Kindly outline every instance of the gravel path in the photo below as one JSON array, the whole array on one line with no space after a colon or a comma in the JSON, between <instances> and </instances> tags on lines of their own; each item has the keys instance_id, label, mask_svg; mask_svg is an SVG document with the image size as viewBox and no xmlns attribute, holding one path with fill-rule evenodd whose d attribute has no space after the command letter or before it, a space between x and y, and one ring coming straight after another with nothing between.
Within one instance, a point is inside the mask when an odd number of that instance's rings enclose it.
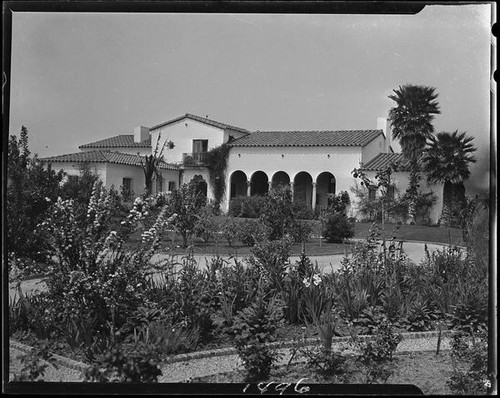
<instances>
[{"instance_id":1,"label":"gravel path","mask_svg":"<svg viewBox=\"0 0 500 398\"><path fill-rule=\"evenodd\" d=\"M203 352L181 355L174 358L175 362L167 363L162 366L162 375L159 379L159 383L173 383L186 382L201 377L242 369L242 364L237 354L219 355L232 350L211 351L209 357L205 357ZM56 356L58 364L57 369L50 365L46 370L44 380L55 382L83 382L82 370L88 365L62 357ZM404 338L398 347L397 353L420 351L435 351L437 343L437 335L434 331L417 334L403 334ZM29 347L11 340L10 353L9 380L13 380L14 374L18 374L22 366L17 357L27 352ZM288 363L291 356L289 347L276 350L283 355L279 364L284 365ZM441 350L450 350L449 337L442 337ZM346 344L341 341L333 344L333 349L337 349ZM295 358L292 363L296 362Z\"/></svg>"}]
</instances>

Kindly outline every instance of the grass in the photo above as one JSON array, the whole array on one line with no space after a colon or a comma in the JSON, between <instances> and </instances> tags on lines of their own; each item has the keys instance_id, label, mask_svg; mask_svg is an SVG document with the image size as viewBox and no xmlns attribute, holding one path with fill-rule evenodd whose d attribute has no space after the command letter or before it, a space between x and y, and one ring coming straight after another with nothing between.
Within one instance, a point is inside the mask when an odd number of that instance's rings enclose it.
<instances>
[{"instance_id":1,"label":"grass","mask_svg":"<svg viewBox=\"0 0 500 398\"><path fill-rule=\"evenodd\" d=\"M398 240L413 241L423 241L436 243L464 245L461 229L457 228L430 226L385 224L384 228L381 232L381 237L389 239L395 236ZM205 242L198 238L193 238L189 243L189 248L182 248L182 240L179 234L172 232L162 245L162 250L168 250L170 254L183 255L190 253L197 255L211 256L220 255L227 256L231 255L238 256L243 256L251 254L251 247L240 244L229 246L225 240L218 242ZM298 256L304 248L308 255L322 255L343 254L350 251L351 244L347 243L328 243L324 239L314 238L303 245L299 243L292 245L291 256ZM372 223L354 223L354 238L363 239L368 236ZM127 245L131 247L140 242L140 234L135 234L131 238ZM313 223L316 221L307 221Z\"/></svg>"}]
</instances>

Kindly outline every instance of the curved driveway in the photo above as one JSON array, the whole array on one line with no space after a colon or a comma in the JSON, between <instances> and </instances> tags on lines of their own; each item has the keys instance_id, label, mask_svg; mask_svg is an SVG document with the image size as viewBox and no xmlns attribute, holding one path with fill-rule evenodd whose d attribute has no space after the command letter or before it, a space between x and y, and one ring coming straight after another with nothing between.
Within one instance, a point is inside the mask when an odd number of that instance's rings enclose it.
<instances>
[{"instance_id":1,"label":"curved driveway","mask_svg":"<svg viewBox=\"0 0 500 398\"><path fill-rule=\"evenodd\" d=\"M336 270L340 268L340 263L345 254L335 254L333 255L309 256L309 257L313 263L317 263L322 272L328 272L333 269ZM425 255L424 246L424 242L404 242L403 249L409 259L418 264L424 259ZM23 293L33 293L37 291L45 289L45 284L43 279L32 279L34 280L23 281L21 285ZM210 258L209 256L195 255L194 258L200 268L204 268L207 262ZM426 243L429 251L441 250L448 245L442 244ZM9 296L11 299L17 294L12 284L9 284ZM160 261L168 256L162 255L155 255L152 259L153 262ZM289 260L293 263L299 259L299 256L291 256ZM239 256L240 259L244 259L247 256Z\"/></svg>"}]
</instances>

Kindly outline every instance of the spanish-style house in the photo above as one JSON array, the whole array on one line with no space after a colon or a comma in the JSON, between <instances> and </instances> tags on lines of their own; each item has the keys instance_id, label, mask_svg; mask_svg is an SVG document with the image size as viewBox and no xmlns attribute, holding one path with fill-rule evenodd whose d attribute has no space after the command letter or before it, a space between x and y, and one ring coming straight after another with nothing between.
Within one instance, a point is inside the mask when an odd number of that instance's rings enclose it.
<instances>
[{"instance_id":1,"label":"spanish-style house","mask_svg":"<svg viewBox=\"0 0 500 398\"><path fill-rule=\"evenodd\" d=\"M141 194L145 186L145 179L142 167L145 155L149 155L161 148L164 160L160 165L160 173L155 179L153 193L172 191L182 184L195 180L201 183L209 201L214 199L213 188L210 181L206 153L226 143L230 148L227 160L225 196L221 202L221 209L227 212L231 198L242 196L265 195L272 184L290 184L293 200L313 209L326 206L328 194L348 191L354 204L350 207L350 216L356 216L356 204L351 189L358 183L351 173L354 168L360 168L371 178L392 162L402 160L402 155L394 152L391 145L390 129L386 118L377 118L377 129L355 130L299 131L251 131L191 114L186 114L150 128L140 126L135 128L133 134L116 136L79 146L81 152L44 158L55 169L62 169L72 178L78 175L82 163L90 166L97 172L105 186ZM428 215L430 223L437 223L442 205L442 186L429 186L423 180L421 192L433 192L437 198ZM394 185L399 192L404 192L408 184L408 170L403 167L393 174Z\"/></svg>"}]
</instances>

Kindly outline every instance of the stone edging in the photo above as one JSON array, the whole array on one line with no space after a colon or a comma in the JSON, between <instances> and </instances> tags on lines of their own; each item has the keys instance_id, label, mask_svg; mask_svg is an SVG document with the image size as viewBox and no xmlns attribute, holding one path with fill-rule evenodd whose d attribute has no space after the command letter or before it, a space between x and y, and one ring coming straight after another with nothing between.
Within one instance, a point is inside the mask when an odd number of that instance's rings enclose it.
<instances>
[{"instance_id":1,"label":"stone edging","mask_svg":"<svg viewBox=\"0 0 500 398\"><path fill-rule=\"evenodd\" d=\"M218 349L194 352L193 353L181 354L166 358L162 364L167 364L205 358L233 355L237 355L236 348L231 348ZM65 357L56 354L52 354L57 364L71 369L84 372L90 365ZM427 332L409 332L401 333L404 339L409 340L423 338L429 338L438 337L439 331L429 331ZM298 342L292 341L283 341L265 344L270 348L277 349L293 347ZM29 354L33 347L21 343L10 338L10 347ZM299 341L304 347L316 344L322 341L318 338L310 338ZM347 342L350 338L349 336L333 337L332 344ZM358 336L359 341L369 341L374 339L375 336L367 335ZM448 337L456 332L452 330L442 330L442 337ZM406 352L402 351L397 354L403 354Z\"/></svg>"},{"instance_id":2,"label":"stone edging","mask_svg":"<svg viewBox=\"0 0 500 398\"><path fill-rule=\"evenodd\" d=\"M168 358L163 362L166 364L187 361L195 359L200 359L210 357L214 357L230 355L237 355L237 349L230 347L229 348L209 350L176 355ZM429 331L427 332L407 332L401 333L404 339L411 340L409 339L429 338L438 337L439 331ZM298 342L290 341L283 341L264 344L268 347L273 349L290 348L294 346ZM308 339L297 341L303 344L303 346L313 345L321 342L321 338L308 338ZM340 337L334 337L331 344L336 344L346 342L350 339L350 336L344 336ZM359 341L369 341L374 339L374 336L368 335L358 336ZM454 331L446 330L442 330L442 337L448 336L454 333Z\"/></svg>"},{"instance_id":3,"label":"stone edging","mask_svg":"<svg viewBox=\"0 0 500 398\"><path fill-rule=\"evenodd\" d=\"M57 364L73 370L84 372L90 365L65 357L56 354L52 354L54 359ZM13 348L25 353L28 353L34 348L24 344L10 338L10 346Z\"/></svg>"}]
</instances>

